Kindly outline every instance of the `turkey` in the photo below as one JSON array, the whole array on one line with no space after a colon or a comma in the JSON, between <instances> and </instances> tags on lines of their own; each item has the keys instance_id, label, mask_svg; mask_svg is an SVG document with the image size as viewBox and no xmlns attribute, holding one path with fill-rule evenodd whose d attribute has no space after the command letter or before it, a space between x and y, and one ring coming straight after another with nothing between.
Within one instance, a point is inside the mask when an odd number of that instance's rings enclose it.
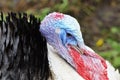
<instances>
[{"instance_id":1,"label":"turkey","mask_svg":"<svg viewBox=\"0 0 120 80\"><path fill-rule=\"evenodd\" d=\"M113 66L107 61L102 58L102 57L95 53L92 49L85 45L84 41L82 37L82 34L80 30L80 26L76 19L66 14L61 13L57 12L55 12L48 14L42 21L40 26L40 30L41 34L45 37L48 43L47 45L48 47L48 57L50 69L54 80L120 80L120 75L117 69L116 71Z\"/></svg>"},{"instance_id":2,"label":"turkey","mask_svg":"<svg viewBox=\"0 0 120 80\"><path fill-rule=\"evenodd\" d=\"M40 20L39 20L32 15L29 15L29 16L25 13L8 13L8 15L3 15L2 11L0 14L0 80L47 80L50 76L50 71L48 62L47 51L47 47L46 40L41 34L39 31Z\"/></svg>"}]
</instances>

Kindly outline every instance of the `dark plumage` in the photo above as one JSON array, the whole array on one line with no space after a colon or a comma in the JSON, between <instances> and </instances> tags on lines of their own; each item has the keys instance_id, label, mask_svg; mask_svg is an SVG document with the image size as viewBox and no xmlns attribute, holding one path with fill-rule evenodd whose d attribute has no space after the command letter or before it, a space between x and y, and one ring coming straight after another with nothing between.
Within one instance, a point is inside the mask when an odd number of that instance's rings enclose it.
<instances>
[{"instance_id":1,"label":"dark plumage","mask_svg":"<svg viewBox=\"0 0 120 80\"><path fill-rule=\"evenodd\" d=\"M40 20L39 20L32 15L28 16L27 14L23 13L24 14L18 13L19 14L13 13L8 13L4 20L3 18L3 14L1 11L0 18L0 80L47 80L50 74L48 62L47 55L47 47L45 38L43 37L39 31Z\"/></svg>"}]
</instances>

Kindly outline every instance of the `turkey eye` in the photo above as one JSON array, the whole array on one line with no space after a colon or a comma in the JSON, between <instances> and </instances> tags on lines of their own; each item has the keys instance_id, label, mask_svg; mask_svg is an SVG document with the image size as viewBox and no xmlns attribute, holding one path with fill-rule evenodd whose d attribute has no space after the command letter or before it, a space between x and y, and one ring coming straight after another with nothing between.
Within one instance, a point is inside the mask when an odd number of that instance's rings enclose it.
<instances>
[{"instance_id":1,"label":"turkey eye","mask_svg":"<svg viewBox=\"0 0 120 80\"><path fill-rule=\"evenodd\" d=\"M67 33L67 35L68 37L73 36L69 33Z\"/></svg>"}]
</instances>

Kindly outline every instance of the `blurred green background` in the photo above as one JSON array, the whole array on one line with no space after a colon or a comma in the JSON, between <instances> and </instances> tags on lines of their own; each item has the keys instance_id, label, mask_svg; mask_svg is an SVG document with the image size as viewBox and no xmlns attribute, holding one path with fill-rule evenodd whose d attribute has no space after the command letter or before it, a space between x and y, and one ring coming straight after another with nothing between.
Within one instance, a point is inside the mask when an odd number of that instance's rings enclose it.
<instances>
[{"instance_id":1,"label":"blurred green background","mask_svg":"<svg viewBox=\"0 0 120 80\"><path fill-rule=\"evenodd\" d=\"M50 12L57 11L68 14L76 18L79 22L81 26L81 28L86 45L90 46L93 49L99 54L112 63L112 65L120 70L120 0L0 0L0 11L4 12L5 13L13 11L14 12L26 12L29 14L34 14L34 15L42 20L46 14L47 15Z\"/></svg>"}]
</instances>

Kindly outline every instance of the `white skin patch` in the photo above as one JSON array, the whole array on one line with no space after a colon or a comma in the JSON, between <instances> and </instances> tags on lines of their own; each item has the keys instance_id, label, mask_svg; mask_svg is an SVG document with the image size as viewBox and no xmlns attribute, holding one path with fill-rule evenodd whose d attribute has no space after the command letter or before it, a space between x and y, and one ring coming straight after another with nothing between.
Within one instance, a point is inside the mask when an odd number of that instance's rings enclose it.
<instances>
[{"instance_id":1,"label":"white skin patch","mask_svg":"<svg viewBox=\"0 0 120 80\"><path fill-rule=\"evenodd\" d=\"M61 28L56 28L55 31L58 35L59 34L61 30L59 29Z\"/></svg>"}]
</instances>

